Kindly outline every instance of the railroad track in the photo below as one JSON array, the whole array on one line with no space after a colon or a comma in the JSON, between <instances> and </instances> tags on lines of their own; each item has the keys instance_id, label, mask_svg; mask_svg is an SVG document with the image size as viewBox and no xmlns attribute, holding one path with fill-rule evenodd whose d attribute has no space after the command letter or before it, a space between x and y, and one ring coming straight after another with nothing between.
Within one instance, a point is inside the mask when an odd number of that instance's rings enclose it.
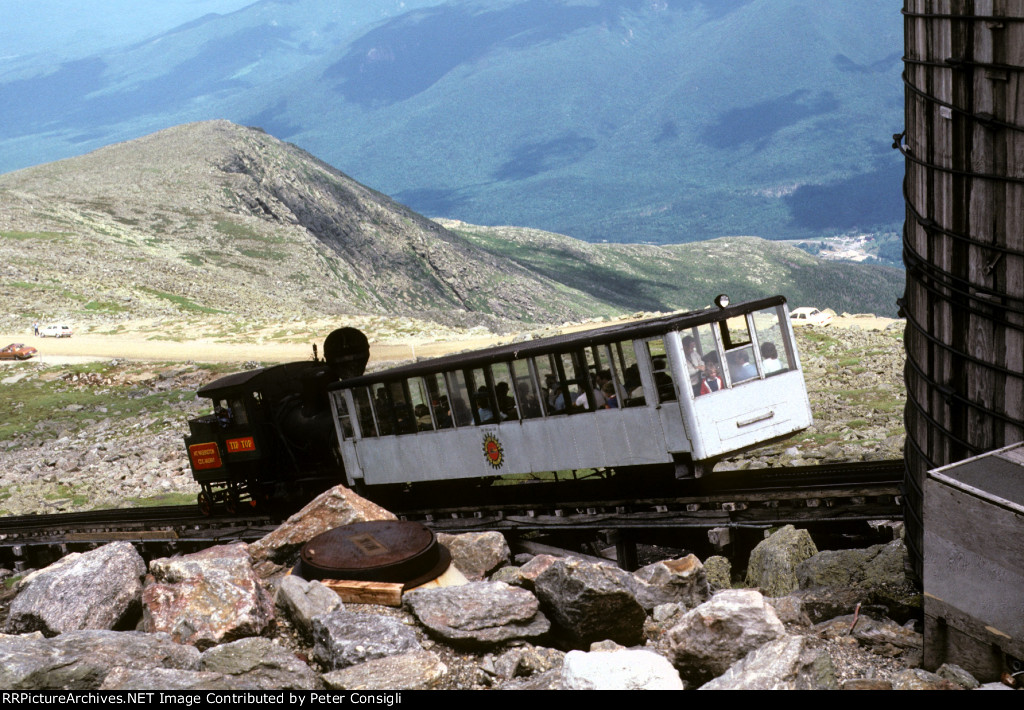
<instances>
[{"instance_id":1,"label":"railroad track","mask_svg":"<svg viewBox=\"0 0 1024 710\"><path fill-rule=\"evenodd\" d=\"M494 530L519 533L534 531L580 531L606 529L661 530L691 528L763 528L783 524L824 525L903 517L898 501L904 465L902 460L715 473L702 479L644 481L642 499L628 493L639 486L629 477L484 487L461 484L430 492L395 492L381 503L404 519L419 521L439 532ZM281 523L281 517L263 513L213 518L203 517L195 506L162 507L107 510L65 514L0 517L0 564L25 567L116 540L131 540L148 558L192 551L217 544L257 540Z\"/></svg>"},{"instance_id":2,"label":"railroad track","mask_svg":"<svg viewBox=\"0 0 1024 710\"><path fill-rule=\"evenodd\" d=\"M455 533L488 530L518 533L542 531L547 533L602 530L652 530L734 528L764 528L781 525L828 526L874 519L900 519L902 515L898 502L903 473L903 461L872 462L723 472L690 481L637 481L629 476L481 488L464 483L432 491L396 492L382 503L404 519L418 520L437 532ZM165 506L40 515L20 515L0 518L0 563L5 566L38 566L70 552L87 550L107 542L129 540L147 557L163 556L231 542L252 542L281 524L282 517L262 512L228 517L203 517L196 506ZM630 488L646 491L642 499L630 494Z\"/></svg>"}]
</instances>

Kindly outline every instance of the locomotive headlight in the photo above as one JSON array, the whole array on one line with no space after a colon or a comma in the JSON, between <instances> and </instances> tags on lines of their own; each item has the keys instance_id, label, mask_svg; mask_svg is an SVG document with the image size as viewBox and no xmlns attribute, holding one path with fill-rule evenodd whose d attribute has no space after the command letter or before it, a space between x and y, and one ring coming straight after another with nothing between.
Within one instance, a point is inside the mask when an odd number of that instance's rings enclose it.
<instances>
[{"instance_id":1,"label":"locomotive headlight","mask_svg":"<svg viewBox=\"0 0 1024 710\"><path fill-rule=\"evenodd\" d=\"M720 294L714 299L714 303L720 308L725 308L729 306L730 300L727 294Z\"/></svg>"}]
</instances>

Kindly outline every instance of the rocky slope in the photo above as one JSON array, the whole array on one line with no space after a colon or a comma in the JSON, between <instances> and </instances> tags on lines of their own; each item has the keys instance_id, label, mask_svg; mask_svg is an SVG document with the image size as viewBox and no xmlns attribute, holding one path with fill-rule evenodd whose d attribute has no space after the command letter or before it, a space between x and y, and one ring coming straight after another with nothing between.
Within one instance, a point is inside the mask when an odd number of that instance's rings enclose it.
<instances>
[{"instance_id":1,"label":"rocky slope","mask_svg":"<svg viewBox=\"0 0 1024 710\"><path fill-rule=\"evenodd\" d=\"M896 270L850 264L826 264L792 247L750 238L666 248L584 243L561 235L508 228L490 231L459 224L449 229L360 184L301 150L259 131L222 120L179 126L75 158L0 175L0 285L5 304L0 331L22 329L35 320L66 320L79 325L160 316L180 318L216 314L237 327L353 314L409 315L450 324L482 324L506 330L515 322L551 323L638 311L702 307L723 290L737 299L790 292L797 299L840 310L889 314L903 279Z\"/></svg>"}]
</instances>

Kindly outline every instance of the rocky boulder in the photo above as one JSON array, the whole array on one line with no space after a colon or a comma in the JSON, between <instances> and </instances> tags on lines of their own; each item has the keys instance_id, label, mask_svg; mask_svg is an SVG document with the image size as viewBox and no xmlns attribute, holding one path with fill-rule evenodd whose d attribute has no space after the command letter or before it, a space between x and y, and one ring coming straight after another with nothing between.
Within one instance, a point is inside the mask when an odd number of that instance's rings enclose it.
<instances>
[{"instance_id":1,"label":"rocky boulder","mask_svg":"<svg viewBox=\"0 0 1024 710\"><path fill-rule=\"evenodd\" d=\"M636 580L633 588L637 601L649 612L660 604L677 603L692 608L706 601L710 596L710 587L703 566L697 557L691 554L683 558L660 561L644 567L633 573Z\"/></svg>"},{"instance_id":2,"label":"rocky boulder","mask_svg":"<svg viewBox=\"0 0 1024 710\"><path fill-rule=\"evenodd\" d=\"M639 644L642 640L644 622L647 615L632 591L636 581L632 575L615 567L570 558L555 560L536 576L534 583L535 590L544 610L573 645L586 646L593 642L608 639L627 646Z\"/></svg>"},{"instance_id":3,"label":"rocky boulder","mask_svg":"<svg viewBox=\"0 0 1024 710\"><path fill-rule=\"evenodd\" d=\"M566 654L562 671L562 684L565 689L582 690L683 690L685 686L678 673L666 658L652 651L646 650L617 649L611 651L585 652L574 650Z\"/></svg>"},{"instance_id":4,"label":"rocky boulder","mask_svg":"<svg viewBox=\"0 0 1024 710\"><path fill-rule=\"evenodd\" d=\"M732 664L766 643L785 636L785 629L772 608L758 591L750 590L724 590L705 603L685 614L680 622L668 632L667 637L672 658L683 679L695 683L703 683L726 672Z\"/></svg>"},{"instance_id":5,"label":"rocky boulder","mask_svg":"<svg viewBox=\"0 0 1024 710\"><path fill-rule=\"evenodd\" d=\"M549 632L551 622L540 612L538 598L527 590L511 586L501 582L474 582L461 586L411 591L404 596L404 602L416 617L433 635L455 645L490 646L517 639L535 639Z\"/></svg>"},{"instance_id":6,"label":"rocky boulder","mask_svg":"<svg viewBox=\"0 0 1024 710\"><path fill-rule=\"evenodd\" d=\"M457 535L439 533L436 540L450 551L454 565L469 581L481 581L491 573L509 562L511 553L504 536L500 532L488 531L489 532L468 533Z\"/></svg>"},{"instance_id":7,"label":"rocky boulder","mask_svg":"<svg viewBox=\"0 0 1024 710\"><path fill-rule=\"evenodd\" d=\"M829 654L823 649L813 647L804 636L787 636L763 644L735 663L720 676L701 686L699 690L833 690L839 688Z\"/></svg>"},{"instance_id":8,"label":"rocky boulder","mask_svg":"<svg viewBox=\"0 0 1024 710\"><path fill-rule=\"evenodd\" d=\"M217 644L269 632L274 626L273 602L254 572L251 559L244 544L219 546L181 557L152 560L142 595L144 630L151 632L166 632L175 640L205 649Z\"/></svg>"},{"instance_id":9,"label":"rocky boulder","mask_svg":"<svg viewBox=\"0 0 1024 710\"><path fill-rule=\"evenodd\" d=\"M324 674L323 681L328 689L339 690L429 690L435 688L448 674L448 668L435 653L425 650L417 650L368 661Z\"/></svg>"},{"instance_id":10,"label":"rocky boulder","mask_svg":"<svg viewBox=\"0 0 1024 710\"><path fill-rule=\"evenodd\" d=\"M797 567L797 578L801 589L824 587L835 589L853 589L867 592L870 602L884 605L887 617L904 620L920 614L921 602L920 594L907 578L906 574L908 554L904 542L898 539L884 545L875 545L868 548L822 552L800 563Z\"/></svg>"},{"instance_id":11,"label":"rocky boulder","mask_svg":"<svg viewBox=\"0 0 1024 710\"><path fill-rule=\"evenodd\" d=\"M799 588L796 569L800 563L819 553L807 530L797 529L790 525L786 525L758 544L751 553L747 569L746 586L759 589L767 596L776 597L784 596Z\"/></svg>"},{"instance_id":12,"label":"rocky boulder","mask_svg":"<svg viewBox=\"0 0 1024 710\"><path fill-rule=\"evenodd\" d=\"M71 553L50 566L29 575L20 582L20 591L12 603L5 628L8 633L20 633L38 630L48 636L79 629L131 629L139 615L143 576L146 570L144 561L129 542L115 542L85 553Z\"/></svg>"},{"instance_id":13,"label":"rocky boulder","mask_svg":"<svg viewBox=\"0 0 1024 710\"><path fill-rule=\"evenodd\" d=\"M281 578L275 597L275 607L282 616L290 621L302 637L309 642L312 638L312 621L314 617L328 613L343 605L339 595L318 581L308 581L293 575L288 575Z\"/></svg>"},{"instance_id":14,"label":"rocky boulder","mask_svg":"<svg viewBox=\"0 0 1024 710\"><path fill-rule=\"evenodd\" d=\"M357 614L338 608L331 613L313 618L313 657L324 667L331 670L337 670L376 659L421 650L421 646L412 627L394 618L369 614Z\"/></svg>"},{"instance_id":15,"label":"rocky boulder","mask_svg":"<svg viewBox=\"0 0 1024 710\"><path fill-rule=\"evenodd\" d=\"M79 690L100 688L109 674L118 668L146 671L162 669L198 670L200 652L193 647L176 644L168 635L98 630L67 631L54 638L48 639L39 634L0 637L0 687L11 690L32 689L70 689Z\"/></svg>"},{"instance_id":16,"label":"rocky boulder","mask_svg":"<svg viewBox=\"0 0 1024 710\"><path fill-rule=\"evenodd\" d=\"M304 544L317 535L337 527L353 523L380 520L396 520L394 514L360 496L349 489L339 485L324 492L288 519L272 533L249 545L249 551L256 563L267 561L272 563L270 572L277 572L275 565L291 566L297 561L299 552Z\"/></svg>"}]
</instances>

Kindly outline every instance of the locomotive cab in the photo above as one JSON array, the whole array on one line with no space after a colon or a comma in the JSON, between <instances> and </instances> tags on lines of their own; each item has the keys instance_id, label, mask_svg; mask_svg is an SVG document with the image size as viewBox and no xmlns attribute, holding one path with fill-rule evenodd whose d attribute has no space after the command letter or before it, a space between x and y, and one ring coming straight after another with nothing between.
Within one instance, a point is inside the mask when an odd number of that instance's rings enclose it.
<instances>
[{"instance_id":1,"label":"locomotive cab","mask_svg":"<svg viewBox=\"0 0 1024 710\"><path fill-rule=\"evenodd\" d=\"M211 399L212 413L189 420L189 435L184 438L194 478L202 489L197 500L202 513L210 514L216 506L233 515L243 505L255 507L275 502L304 502L317 493L342 481L343 471L331 443L334 438L334 426L326 389L343 374L362 373L369 351L364 335L348 327L334 331L325 342L325 360L313 360L287 363L226 376L199 389L198 396Z\"/></svg>"}]
</instances>

